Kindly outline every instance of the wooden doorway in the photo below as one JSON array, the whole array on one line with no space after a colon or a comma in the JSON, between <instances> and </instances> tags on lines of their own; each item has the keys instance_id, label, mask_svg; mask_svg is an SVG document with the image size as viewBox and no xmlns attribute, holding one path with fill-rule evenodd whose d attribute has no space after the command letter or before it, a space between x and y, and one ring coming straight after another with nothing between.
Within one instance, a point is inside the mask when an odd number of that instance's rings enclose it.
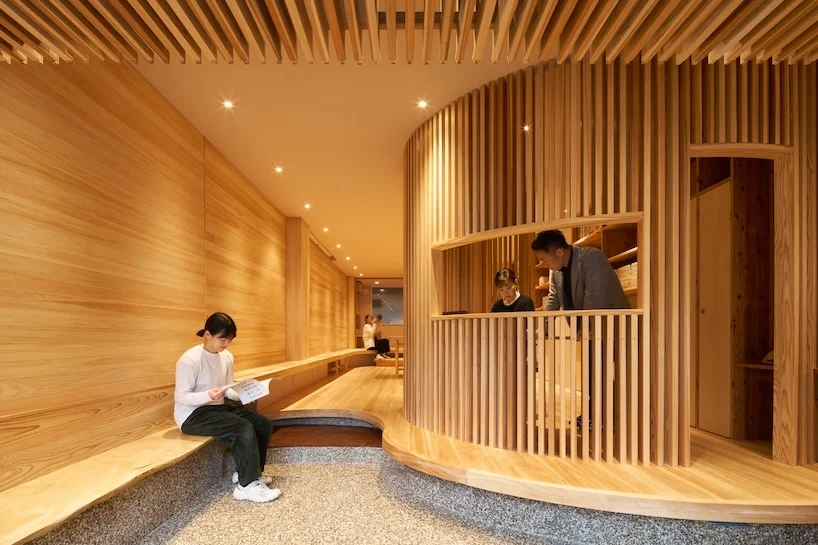
<instances>
[{"instance_id":1,"label":"wooden doorway","mask_svg":"<svg viewBox=\"0 0 818 545\"><path fill-rule=\"evenodd\" d=\"M772 214L771 283L767 289L772 291L772 344L775 348L772 368L747 368L750 364L764 365L761 361L736 361L744 358L744 348L733 346L735 317L725 323L723 313L736 310L730 297L724 298L725 276L708 283L709 297L723 302L711 304L705 312L705 338L699 339L701 311L698 301L691 301L691 333L692 374L698 372L698 377L691 375L691 419L695 425L717 434L740 440L757 434L759 429L748 429L748 416L756 419L751 423L757 428L771 425L760 420L767 408L754 415L748 414L746 396L751 394L748 386L755 388L755 395L768 386L772 388L771 447L773 460L793 464L792 451L796 442L797 418L796 393L798 372L795 354L795 319L793 306L794 290L793 274L796 261L795 249L793 149L785 146L750 144L716 144L712 145L690 145L689 158L727 158L728 162L734 158L763 159L772 161ZM733 191L716 183L709 196L696 202L699 213L705 212L716 230L724 231L732 221ZM715 267L721 257L711 238L725 233L711 233L701 238L695 231L688 235L690 255L697 255L699 241ZM729 365L714 369L699 367L697 360L700 340L709 343L717 353L715 357L730 358ZM704 272L716 275L722 272L701 267L693 258L689 264L691 284ZM702 412L696 413L698 397L703 393L713 401ZM751 375L758 382L758 372L767 373L771 385L747 383ZM693 284L688 292L694 297L701 291ZM718 397L719 384L727 389ZM730 212L726 219L723 212L726 204ZM716 342L727 333L725 342ZM700 388L695 387L697 377Z\"/></svg>"}]
</instances>

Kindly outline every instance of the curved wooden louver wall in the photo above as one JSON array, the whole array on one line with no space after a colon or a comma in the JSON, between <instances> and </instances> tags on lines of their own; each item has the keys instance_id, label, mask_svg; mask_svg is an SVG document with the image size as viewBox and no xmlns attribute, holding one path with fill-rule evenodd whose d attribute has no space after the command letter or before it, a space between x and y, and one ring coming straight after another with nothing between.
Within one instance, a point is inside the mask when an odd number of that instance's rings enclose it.
<instances>
[{"instance_id":1,"label":"curved wooden louver wall","mask_svg":"<svg viewBox=\"0 0 818 545\"><path fill-rule=\"evenodd\" d=\"M818 58L818 10L812 0L664 0L638 1L560 0L205 0L0 0L0 59L7 62L125 61L130 62L366 62L476 62L566 60L615 58L669 61L737 60L812 62Z\"/></svg>"},{"instance_id":2,"label":"curved wooden louver wall","mask_svg":"<svg viewBox=\"0 0 818 545\"><path fill-rule=\"evenodd\" d=\"M638 342L627 345L625 376L638 375L640 396L637 405L616 405L617 417L631 422L626 438L614 437L616 457L625 439L625 458L634 462L631 440L638 442L639 461L686 466L691 461L689 435L690 303L691 276L688 248L691 150L731 142L778 146L772 149L792 155L791 186L781 203L776 197L776 215L787 252L776 256L781 282L775 297L783 302L775 318L785 324L776 332L776 344L795 346L776 354L776 368L788 385L777 406L774 457L786 463L812 463L815 459L813 368L816 360L816 259L816 65L755 64L627 63L621 60L612 63L540 64L481 87L437 112L413 134L405 149L406 328L407 350L405 416L413 424L468 441L481 442L471 431L484 425L483 416L459 405L468 398L501 395L499 388L528 391L528 355L515 351L521 362L510 383L484 383L469 367L474 361L489 363L491 347L482 352L481 337L503 329L496 317L435 318L455 301L480 301L492 278L475 278L470 271L511 259L505 241L547 227L581 227L623 220L640 222L639 283L641 309L632 318L617 315L611 320L639 320L628 332L639 332ZM508 448L531 448L525 405L520 405L513 418L490 420L499 435L513 427L527 437L511 436ZM502 342L511 347L535 333L515 322ZM458 425L450 428L440 416L456 409ZM470 299L461 283L484 283ZM645 430L649 435L649 454L644 451ZM467 308L471 312L486 312L489 308ZM454 247L465 251L446 255ZM452 266L460 276L452 280Z\"/></svg>"}]
</instances>

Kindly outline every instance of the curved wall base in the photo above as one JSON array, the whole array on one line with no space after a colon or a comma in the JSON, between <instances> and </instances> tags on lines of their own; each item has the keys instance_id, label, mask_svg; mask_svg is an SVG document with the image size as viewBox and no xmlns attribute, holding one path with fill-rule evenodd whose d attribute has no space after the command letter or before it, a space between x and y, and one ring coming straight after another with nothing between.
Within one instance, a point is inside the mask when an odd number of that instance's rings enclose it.
<instances>
[{"instance_id":1,"label":"curved wall base","mask_svg":"<svg viewBox=\"0 0 818 545\"><path fill-rule=\"evenodd\" d=\"M360 419L383 429L383 447L392 458L416 470L450 481L481 489L533 500L610 512L680 519L726 522L793 524L818 524L818 468L786 466L740 447L729 441L702 433L693 434L693 463L691 468L644 467L557 459L474 445L423 430L408 423L402 416L403 380L387 368L366 367L355 369L271 416L276 419L315 417L336 417Z\"/></svg>"}]
</instances>

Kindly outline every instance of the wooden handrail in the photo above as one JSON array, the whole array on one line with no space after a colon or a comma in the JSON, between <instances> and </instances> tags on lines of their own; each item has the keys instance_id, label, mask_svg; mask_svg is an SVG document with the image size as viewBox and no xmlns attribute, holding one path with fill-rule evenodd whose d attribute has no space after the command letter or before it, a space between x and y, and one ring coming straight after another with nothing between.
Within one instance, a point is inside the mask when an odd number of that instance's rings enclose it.
<instances>
[{"instance_id":1,"label":"wooden handrail","mask_svg":"<svg viewBox=\"0 0 818 545\"><path fill-rule=\"evenodd\" d=\"M627 316L636 315L640 316L644 314L644 309L607 309L603 310L556 311L540 311L518 312L474 313L446 315L432 315L430 319L434 321L443 320L473 319L486 318L507 318L552 317L568 317L575 316L579 317L586 316L592 317L597 316Z\"/></svg>"}]
</instances>

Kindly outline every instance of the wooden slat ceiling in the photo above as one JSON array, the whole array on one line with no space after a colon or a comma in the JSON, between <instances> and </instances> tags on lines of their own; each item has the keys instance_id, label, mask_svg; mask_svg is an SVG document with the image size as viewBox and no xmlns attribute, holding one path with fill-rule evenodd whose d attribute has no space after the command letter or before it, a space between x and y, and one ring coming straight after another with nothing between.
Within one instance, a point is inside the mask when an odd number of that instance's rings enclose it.
<instances>
[{"instance_id":1,"label":"wooden slat ceiling","mask_svg":"<svg viewBox=\"0 0 818 545\"><path fill-rule=\"evenodd\" d=\"M261 62L355 63L368 62L537 62L554 58L562 62L581 59L659 60L680 63L691 57L694 62L734 61L814 62L818 57L818 1L809 0L0 0L0 60L7 62L162 62L166 63Z\"/></svg>"}]
</instances>

